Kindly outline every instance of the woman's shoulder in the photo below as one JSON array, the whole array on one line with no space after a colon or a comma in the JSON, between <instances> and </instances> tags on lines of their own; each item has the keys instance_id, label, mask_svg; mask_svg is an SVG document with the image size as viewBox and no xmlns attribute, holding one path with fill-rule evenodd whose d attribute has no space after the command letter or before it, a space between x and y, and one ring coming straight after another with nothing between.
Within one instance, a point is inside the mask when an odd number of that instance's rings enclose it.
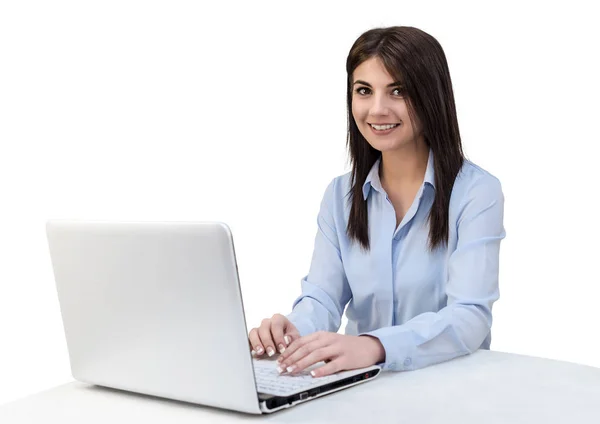
<instances>
[{"instance_id":1,"label":"woman's shoulder","mask_svg":"<svg viewBox=\"0 0 600 424\"><path fill-rule=\"evenodd\" d=\"M463 191L469 191L476 187L496 188L501 190L501 184L499 178L481 166L466 158L465 159L462 166L455 180L455 189Z\"/></svg>"},{"instance_id":2,"label":"woman's shoulder","mask_svg":"<svg viewBox=\"0 0 600 424\"><path fill-rule=\"evenodd\" d=\"M350 180L351 178L351 172L348 172L334 177L330 179L324 191L322 202L322 207L325 206L332 211L343 209L348 206L347 202L351 188Z\"/></svg>"},{"instance_id":3,"label":"woman's shoulder","mask_svg":"<svg viewBox=\"0 0 600 424\"><path fill-rule=\"evenodd\" d=\"M476 204L480 207L498 202L504 202L504 196L502 186L498 177L483 167L470 160L465 158L463 165L457 176L451 193L449 209L450 216L454 216L458 219L462 215L463 211L467 204Z\"/></svg>"},{"instance_id":4,"label":"woman's shoulder","mask_svg":"<svg viewBox=\"0 0 600 424\"><path fill-rule=\"evenodd\" d=\"M347 197L351 189L351 171L342 174L334 177L330 184L331 184L332 188L332 193L336 199L341 200Z\"/></svg>"}]
</instances>

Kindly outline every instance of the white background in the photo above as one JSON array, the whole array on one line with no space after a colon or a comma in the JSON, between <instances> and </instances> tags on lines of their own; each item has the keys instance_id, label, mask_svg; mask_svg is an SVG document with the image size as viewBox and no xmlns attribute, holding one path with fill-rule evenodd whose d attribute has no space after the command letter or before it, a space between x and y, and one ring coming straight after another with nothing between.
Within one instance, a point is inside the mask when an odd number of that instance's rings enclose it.
<instances>
[{"instance_id":1,"label":"white background","mask_svg":"<svg viewBox=\"0 0 600 424\"><path fill-rule=\"evenodd\" d=\"M596 307L600 293L597 202L598 186L598 108L600 66L597 43L600 33L593 11L573 1L559 5L503 2L498 7L420 2L225 2L123 1L21 1L0 2L0 404L70 381L69 363L45 233L45 220L53 218L145 220L223 220L233 229L249 327L275 312L288 313L310 264L319 204L330 179L350 170L345 149L346 135L345 61L351 45L361 33L375 26L405 25L418 27L434 36L444 48L452 76L462 140L468 158L501 179L505 198L505 227L508 234L501 247L500 300L495 304L492 349L600 366L599 320Z\"/></svg>"}]
</instances>

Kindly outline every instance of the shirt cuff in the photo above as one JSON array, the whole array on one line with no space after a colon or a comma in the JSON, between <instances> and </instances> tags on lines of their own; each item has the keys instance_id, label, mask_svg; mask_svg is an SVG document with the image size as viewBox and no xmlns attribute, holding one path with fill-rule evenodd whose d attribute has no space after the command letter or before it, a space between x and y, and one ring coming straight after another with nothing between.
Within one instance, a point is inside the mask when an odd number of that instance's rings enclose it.
<instances>
[{"instance_id":1,"label":"shirt cuff","mask_svg":"<svg viewBox=\"0 0 600 424\"><path fill-rule=\"evenodd\" d=\"M394 327L385 327L370 332L360 333L359 335L368 335L376 338L380 341L384 348L386 356L384 362L376 365L381 366L384 371L409 371L414 369L411 349L398 340L398 334L389 334L394 333L393 330L398 330L398 326Z\"/></svg>"}]
</instances>

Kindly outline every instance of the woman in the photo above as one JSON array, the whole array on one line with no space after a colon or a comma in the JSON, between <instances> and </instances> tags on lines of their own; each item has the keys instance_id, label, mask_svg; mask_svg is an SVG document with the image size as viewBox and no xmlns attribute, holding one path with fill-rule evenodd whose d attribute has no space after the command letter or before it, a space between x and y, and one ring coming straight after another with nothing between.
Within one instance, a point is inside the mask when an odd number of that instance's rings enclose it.
<instances>
[{"instance_id":1,"label":"woman","mask_svg":"<svg viewBox=\"0 0 600 424\"><path fill-rule=\"evenodd\" d=\"M321 361L327 362L310 373L316 378L341 371L379 364L386 370L414 370L490 347L493 303L499 298L498 279L500 242L506 235L503 225L504 197L499 179L463 157L450 74L443 49L432 36L412 26L369 29L354 42L347 59L348 144L352 167L351 172L334 178L325 191L318 216L318 230L309 274L302 279L302 293L294 302L292 312L286 316L277 314L249 332L249 340L254 357L272 356L279 349L279 371L294 375ZM348 322L344 335L337 334L345 306Z\"/></svg>"}]
</instances>

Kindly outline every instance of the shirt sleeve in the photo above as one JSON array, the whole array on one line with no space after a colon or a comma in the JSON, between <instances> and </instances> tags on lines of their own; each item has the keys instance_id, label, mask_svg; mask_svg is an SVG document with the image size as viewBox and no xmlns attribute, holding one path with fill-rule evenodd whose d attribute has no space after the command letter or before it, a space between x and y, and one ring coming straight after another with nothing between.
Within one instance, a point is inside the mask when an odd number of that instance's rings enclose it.
<instances>
[{"instance_id":1,"label":"shirt sleeve","mask_svg":"<svg viewBox=\"0 0 600 424\"><path fill-rule=\"evenodd\" d=\"M457 221L458 240L456 249L450 256L448 264L448 279L446 283L447 305L437 312L428 312L420 314L401 325L386 327L361 334L375 337L380 340L385 350L386 356L383 369L399 371L404 370L414 370L472 353L480 347L490 332L492 324L492 305L499 297L499 256L500 242L506 235L503 224L504 206L504 198L500 182L496 177L483 177L474 182L462 203Z\"/></svg>"},{"instance_id":2,"label":"shirt sleeve","mask_svg":"<svg viewBox=\"0 0 600 424\"><path fill-rule=\"evenodd\" d=\"M351 291L345 274L340 251L339 242L333 216L335 204L334 199L336 183L337 179L333 179L326 189L320 207L317 219L317 230L309 273L301 281L301 294L293 303L292 311L287 317L296 327L302 336L318 331L324 331L337 332L341 324L341 318L345 307L351 297Z\"/></svg>"}]
</instances>

